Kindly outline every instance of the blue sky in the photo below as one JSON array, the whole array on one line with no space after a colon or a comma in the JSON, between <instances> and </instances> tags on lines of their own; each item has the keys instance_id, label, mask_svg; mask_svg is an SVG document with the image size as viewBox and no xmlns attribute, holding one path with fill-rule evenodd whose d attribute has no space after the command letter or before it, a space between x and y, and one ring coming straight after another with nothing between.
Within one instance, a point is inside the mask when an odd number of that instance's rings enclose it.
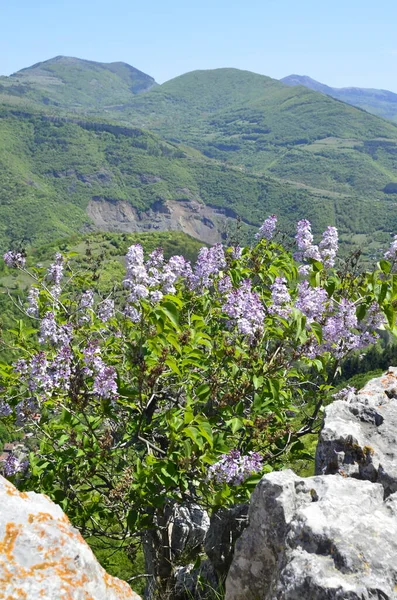
<instances>
[{"instance_id":1,"label":"blue sky","mask_svg":"<svg viewBox=\"0 0 397 600\"><path fill-rule=\"evenodd\" d=\"M294 73L308 75L330 85L339 87L350 85L390 89L397 92L397 39L395 33L397 22L397 0L383 0L378 3L367 0L144 0L0 0L0 74L8 75L22 68L57 55L65 55L105 62L124 61L151 75L160 83L190 70L223 67L236 67L279 78Z\"/></svg>"}]
</instances>

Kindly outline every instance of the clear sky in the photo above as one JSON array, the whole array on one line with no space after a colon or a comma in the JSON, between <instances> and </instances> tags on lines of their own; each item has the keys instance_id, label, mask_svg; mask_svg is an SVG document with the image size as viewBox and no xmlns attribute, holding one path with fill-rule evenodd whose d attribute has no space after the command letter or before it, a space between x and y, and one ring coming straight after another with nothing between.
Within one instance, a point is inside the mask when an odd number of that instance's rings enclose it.
<instances>
[{"instance_id":1,"label":"clear sky","mask_svg":"<svg viewBox=\"0 0 397 600\"><path fill-rule=\"evenodd\" d=\"M310 76L329 85L339 87L350 85L388 89L397 92L397 0L245 0L0 0L0 74L8 75L22 68L58 55L74 56L103 62L124 61L151 75L160 83L191 70L224 67L236 67L279 78L293 73Z\"/></svg>"}]
</instances>

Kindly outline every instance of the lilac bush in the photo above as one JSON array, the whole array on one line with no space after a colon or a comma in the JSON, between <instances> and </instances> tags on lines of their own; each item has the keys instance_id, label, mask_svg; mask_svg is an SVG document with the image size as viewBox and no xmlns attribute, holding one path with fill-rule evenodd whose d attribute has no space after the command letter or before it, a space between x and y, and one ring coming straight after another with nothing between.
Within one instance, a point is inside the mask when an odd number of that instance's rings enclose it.
<instances>
[{"instance_id":1,"label":"lilac bush","mask_svg":"<svg viewBox=\"0 0 397 600\"><path fill-rule=\"evenodd\" d=\"M4 257L6 264L32 276L33 284L24 309L31 326L13 330L17 340L15 361L0 370L2 396L0 414L5 423L22 427L36 442L25 477L15 460L10 462L7 476L19 478L19 485L43 491L60 502L78 528L94 538L118 534L125 542L166 520L166 502L188 500L213 507L246 501L254 485L252 475L282 467L290 453L299 452L297 442L303 433L313 432L318 424L319 407L329 391L341 360L353 351L362 350L377 339L379 327L396 333L395 316L397 292L390 262L382 260L377 270L357 276L334 269L338 240L336 229L329 226L316 246L309 220L299 221L296 234L297 254L295 258L274 239L277 221L274 215L264 221L253 248L223 248L220 244L201 250L194 265L179 255L166 259L160 248L146 257L142 246L134 243L126 253L124 282L112 282L113 290L105 295L91 277L74 273L72 261L57 254L50 268L30 272L21 253L9 252ZM394 260L393 250L385 257Z\"/></svg>"}]
</instances>

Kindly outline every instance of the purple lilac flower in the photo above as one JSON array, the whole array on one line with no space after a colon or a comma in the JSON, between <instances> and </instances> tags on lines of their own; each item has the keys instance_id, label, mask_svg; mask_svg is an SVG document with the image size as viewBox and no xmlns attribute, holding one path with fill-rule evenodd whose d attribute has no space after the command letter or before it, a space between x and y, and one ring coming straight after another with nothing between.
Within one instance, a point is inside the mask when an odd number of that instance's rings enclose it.
<instances>
[{"instance_id":1,"label":"purple lilac flower","mask_svg":"<svg viewBox=\"0 0 397 600\"><path fill-rule=\"evenodd\" d=\"M45 393L51 392L53 385L53 381L48 372L48 362L44 352L40 352L33 356L30 363L29 382L29 387L32 392L42 391Z\"/></svg>"},{"instance_id":2,"label":"purple lilac flower","mask_svg":"<svg viewBox=\"0 0 397 600\"><path fill-rule=\"evenodd\" d=\"M114 302L113 300L108 298L104 300L99 304L97 313L100 320L105 323L114 316Z\"/></svg>"},{"instance_id":3,"label":"purple lilac flower","mask_svg":"<svg viewBox=\"0 0 397 600\"><path fill-rule=\"evenodd\" d=\"M314 320L320 320L324 315L328 298L326 290L320 287L312 288L306 279L298 285L298 298L294 306L299 309L307 318L308 324Z\"/></svg>"},{"instance_id":4,"label":"purple lilac flower","mask_svg":"<svg viewBox=\"0 0 397 600\"><path fill-rule=\"evenodd\" d=\"M51 264L47 271L47 279L53 283L53 287L51 291L53 295L56 299L59 298L61 291L60 283L63 276L64 264L64 257L60 253L56 253L54 263Z\"/></svg>"},{"instance_id":5,"label":"purple lilac flower","mask_svg":"<svg viewBox=\"0 0 397 600\"><path fill-rule=\"evenodd\" d=\"M93 373L93 369L97 372L104 364L101 357L101 353L98 342L91 340L88 344L83 350L83 354L85 365L86 365L84 370L85 374L90 375Z\"/></svg>"},{"instance_id":6,"label":"purple lilac flower","mask_svg":"<svg viewBox=\"0 0 397 600\"><path fill-rule=\"evenodd\" d=\"M124 313L126 317L130 319L133 323L137 323L140 321L141 317L141 313L134 307L130 305L127 305L124 310Z\"/></svg>"},{"instance_id":7,"label":"purple lilac flower","mask_svg":"<svg viewBox=\"0 0 397 600\"><path fill-rule=\"evenodd\" d=\"M377 302L371 304L368 310L364 320L358 324L358 328L360 332L360 336L359 343L361 348L363 348L370 344L375 343L379 336L379 334L375 331L385 324L385 318Z\"/></svg>"},{"instance_id":8,"label":"purple lilac flower","mask_svg":"<svg viewBox=\"0 0 397 600\"><path fill-rule=\"evenodd\" d=\"M311 230L311 224L308 220L304 219L305 220L300 220L297 224L297 233L295 237L299 250L306 251L312 245L313 241L313 236Z\"/></svg>"},{"instance_id":9,"label":"purple lilac flower","mask_svg":"<svg viewBox=\"0 0 397 600\"><path fill-rule=\"evenodd\" d=\"M296 260L308 259L309 258L316 260L321 260L321 256L319 250L317 246L313 245L313 237L311 229L311 224L308 220L304 219L297 223L297 233L295 237L299 251L295 256Z\"/></svg>"},{"instance_id":10,"label":"purple lilac flower","mask_svg":"<svg viewBox=\"0 0 397 600\"><path fill-rule=\"evenodd\" d=\"M282 277L277 277L274 282L270 287L272 295L272 300L273 304L268 311L273 314L276 314L283 318L287 318L291 312L291 307L289 306L291 299L286 283L286 279Z\"/></svg>"},{"instance_id":11,"label":"purple lilac flower","mask_svg":"<svg viewBox=\"0 0 397 600\"><path fill-rule=\"evenodd\" d=\"M21 473L27 470L29 464L27 460L20 460L14 455L10 453L7 458L3 465L3 471L5 476L8 477L16 475L17 473Z\"/></svg>"},{"instance_id":12,"label":"purple lilac flower","mask_svg":"<svg viewBox=\"0 0 397 600\"><path fill-rule=\"evenodd\" d=\"M360 336L351 330L356 329L358 324L355 307L354 303L343 298L340 303L337 312L333 315L327 318L322 330L323 334L323 342L322 349L326 351L331 351L336 357L341 358L350 350L358 349L361 345Z\"/></svg>"},{"instance_id":13,"label":"purple lilac flower","mask_svg":"<svg viewBox=\"0 0 397 600\"><path fill-rule=\"evenodd\" d=\"M213 479L220 484L240 485L253 474L260 472L262 468L263 458L259 453L251 452L243 457L238 450L231 450L228 454L222 455L219 461L208 468L208 478Z\"/></svg>"},{"instance_id":14,"label":"purple lilac flower","mask_svg":"<svg viewBox=\"0 0 397 600\"><path fill-rule=\"evenodd\" d=\"M30 398L20 401L16 407L16 422L17 426L23 426L28 419L36 419L40 417L39 410L39 406L37 400L34 398Z\"/></svg>"},{"instance_id":15,"label":"purple lilac flower","mask_svg":"<svg viewBox=\"0 0 397 600\"><path fill-rule=\"evenodd\" d=\"M72 352L70 346L62 346L49 366L49 372L52 382L53 387L59 389L66 391L70 388L71 371L72 365Z\"/></svg>"},{"instance_id":16,"label":"purple lilac flower","mask_svg":"<svg viewBox=\"0 0 397 600\"><path fill-rule=\"evenodd\" d=\"M7 266L11 268L23 268L26 262L26 260L22 253L13 251L7 251L3 256L4 261Z\"/></svg>"},{"instance_id":17,"label":"purple lilac flower","mask_svg":"<svg viewBox=\"0 0 397 600\"><path fill-rule=\"evenodd\" d=\"M241 257L243 252L243 248L238 245L232 248L232 250L231 255L232 253L232 258L235 260L239 260Z\"/></svg>"},{"instance_id":18,"label":"purple lilac flower","mask_svg":"<svg viewBox=\"0 0 397 600\"><path fill-rule=\"evenodd\" d=\"M306 276L310 273L311 269L311 265L304 264L306 265L300 265L298 268L298 272L300 275L305 277Z\"/></svg>"},{"instance_id":19,"label":"purple lilac flower","mask_svg":"<svg viewBox=\"0 0 397 600\"><path fill-rule=\"evenodd\" d=\"M39 298L40 291L37 287L32 287L29 292L28 297L28 301L29 305L26 311L26 312L30 317L34 318L38 318L39 314L38 298Z\"/></svg>"},{"instance_id":20,"label":"purple lilac flower","mask_svg":"<svg viewBox=\"0 0 397 600\"><path fill-rule=\"evenodd\" d=\"M94 301L94 295L92 290L86 290L82 295L80 300L79 307L81 309L89 309L93 307Z\"/></svg>"},{"instance_id":21,"label":"purple lilac flower","mask_svg":"<svg viewBox=\"0 0 397 600\"><path fill-rule=\"evenodd\" d=\"M228 275L226 275L218 280L218 290L221 294L225 294L231 291L233 287L232 281Z\"/></svg>"},{"instance_id":22,"label":"purple lilac flower","mask_svg":"<svg viewBox=\"0 0 397 600\"><path fill-rule=\"evenodd\" d=\"M262 333L265 314L263 306L257 293L251 290L251 280L244 280L239 289L233 289L228 295L222 309L232 320L232 324L236 325L239 332L247 336L252 339L258 333Z\"/></svg>"},{"instance_id":23,"label":"purple lilac flower","mask_svg":"<svg viewBox=\"0 0 397 600\"><path fill-rule=\"evenodd\" d=\"M106 365L102 359L100 349L97 341L90 341L87 347L83 351L84 359L86 366L84 370L86 375L94 375L94 381L93 390L96 395L106 399L114 399L117 395L117 385L116 381L117 373L114 367Z\"/></svg>"},{"instance_id":24,"label":"purple lilac flower","mask_svg":"<svg viewBox=\"0 0 397 600\"><path fill-rule=\"evenodd\" d=\"M264 238L264 239L269 240L273 237L277 222L277 216L273 215L267 218L264 222L259 230L256 234L255 237L258 241Z\"/></svg>"},{"instance_id":25,"label":"purple lilac flower","mask_svg":"<svg viewBox=\"0 0 397 600\"><path fill-rule=\"evenodd\" d=\"M29 370L28 364L26 360L24 359L18 359L14 364L14 369L18 374L23 376L28 374Z\"/></svg>"},{"instance_id":26,"label":"purple lilac flower","mask_svg":"<svg viewBox=\"0 0 397 600\"><path fill-rule=\"evenodd\" d=\"M138 284L146 285L148 282L148 275L147 270L144 264L144 255L142 246L139 244L135 244L130 247L126 255L127 271L124 281L124 286L128 289L132 289Z\"/></svg>"},{"instance_id":27,"label":"purple lilac flower","mask_svg":"<svg viewBox=\"0 0 397 600\"><path fill-rule=\"evenodd\" d=\"M12 415L12 409L8 403L3 400L0 400L0 418L8 417L11 413Z\"/></svg>"},{"instance_id":28,"label":"purple lilac flower","mask_svg":"<svg viewBox=\"0 0 397 600\"><path fill-rule=\"evenodd\" d=\"M336 393L332 395L332 398L337 401L340 400L345 401L349 399L349 397L357 392L356 388L352 386L347 386Z\"/></svg>"},{"instance_id":29,"label":"purple lilac flower","mask_svg":"<svg viewBox=\"0 0 397 600\"><path fill-rule=\"evenodd\" d=\"M161 269L162 266L164 262L164 257L162 248L157 248L150 254L148 259L146 263L146 267L149 269L152 268Z\"/></svg>"},{"instance_id":30,"label":"purple lilac flower","mask_svg":"<svg viewBox=\"0 0 397 600\"><path fill-rule=\"evenodd\" d=\"M94 393L102 398L107 399L114 399L117 395L117 386L116 379L117 375L116 371L114 367L110 366L103 365L96 375L94 379L94 384L93 389Z\"/></svg>"},{"instance_id":31,"label":"purple lilac flower","mask_svg":"<svg viewBox=\"0 0 397 600\"><path fill-rule=\"evenodd\" d=\"M325 268L332 268L335 263L335 258L337 254L338 248L338 233L336 227L329 226L324 232L319 247L321 258Z\"/></svg>"},{"instance_id":32,"label":"purple lilac flower","mask_svg":"<svg viewBox=\"0 0 397 600\"><path fill-rule=\"evenodd\" d=\"M55 345L58 341L58 330L56 322L54 313L49 310L41 321L40 328L40 333L39 342L44 343L47 341L51 342Z\"/></svg>"},{"instance_id":33,"label":"purple lilac flower","mask_svg":"<svg viewBox=\"0 0 397 600\"><path fill-rule=\"evenodd\" d=\"M144 285L138 283L134 285L128 298L129 303L130 302L135 302L141 298L147 298L149 295L149 288Z\"/></svg>"},{"instance_id":34,"label":"purple lilac flower","mask_svg":"<svg viewBox=\"0 0 397 600\"><path fill-rule=\"evenodd\" d=\"M57 335L58 339L58 345L63 346L69 345L71 343L73 332L73 327L71 323L67 323L58 327Z\"/></svg>"},{"instance_id":35,"label":"purple lilac flower","mask_svg":"<svg viewBox=\"0 0 397 600\"><path fill-rule=\"evenodd\" d=\"M191 289L196 289L200 287L209 287L212 283L213 279L222 269L226 267L226 263L224 251L222 244L217 244L210 248L204 247L200 249L194 269L189 281Z\"/></svg>"},{"instance_id":36,"label":"purple lilac flower","mask_svg":"<svg viewBox=\"0 0 397 600\"><path fill-rule=\"evenodd\" d=\"M397 235L395 235L393 241L390 246L390 247L384 254L384 258L385 258L390 261L392 261L396 260L397 254Z\"/></svg>"},{"instance_id":37,"label":"purple lilac flower","mask_svg":"<svg viewBox=\"0 0 397 600\"><path fill-rule=\"evenodd\" d=\"M150 293L150 298L151 302L156 303L160 302L161 301L163 297L163 293L159 290L156 290Z\"/></svg>"}]
</instances>

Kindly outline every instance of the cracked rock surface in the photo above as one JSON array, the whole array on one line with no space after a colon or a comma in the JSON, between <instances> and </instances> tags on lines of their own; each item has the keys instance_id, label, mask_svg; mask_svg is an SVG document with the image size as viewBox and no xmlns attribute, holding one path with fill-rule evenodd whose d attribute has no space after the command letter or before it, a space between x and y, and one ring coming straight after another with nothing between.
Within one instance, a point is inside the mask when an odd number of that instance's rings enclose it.
<instances>
[{"instance_id":1,"label":"cracked rock surface","mask_svg":"<svg viewBox=\"0 0 397 600\"><path fill-rule=\"evenodd\" d=\"M226 582L226 600L370 600L374 599L391 600L397 598L397 493L384 500L381 484L333 475L300 478L290 470L265 475L252 495L249 516L249 526L237 542L233 561Z\"/></svg>"},{"instance_id":2,"label":"cracked rock surface","mask_svg":"<svg viewBox=\"0 0 397 600\"><path fill-rule=\"evenodd\" d=\"M384 376L372 380L359 392L349 394L346 400L335 401L327 407L316 453L316 477L300 478L289 470L265 475L252 495L249 511L249 525L237 542L234 557L226 582L226 600L397 600L397 368L390 368Z\"/></svg>"},{"instance_id":3,"label":"cracked rock surface","mask_svg":"<svg viewBox=\"0 0 397 600\"><path fill-rule=\"evenodd\" d=\"M386 496L397 491L397 368L390 367L388 372L381 377L373 379L359 392L349 394L346 400L335 401L326 408L324 422L316 452L316 474L340 473L343 475L380 483L384 488Z\"/></svg>"}]
</instances>

